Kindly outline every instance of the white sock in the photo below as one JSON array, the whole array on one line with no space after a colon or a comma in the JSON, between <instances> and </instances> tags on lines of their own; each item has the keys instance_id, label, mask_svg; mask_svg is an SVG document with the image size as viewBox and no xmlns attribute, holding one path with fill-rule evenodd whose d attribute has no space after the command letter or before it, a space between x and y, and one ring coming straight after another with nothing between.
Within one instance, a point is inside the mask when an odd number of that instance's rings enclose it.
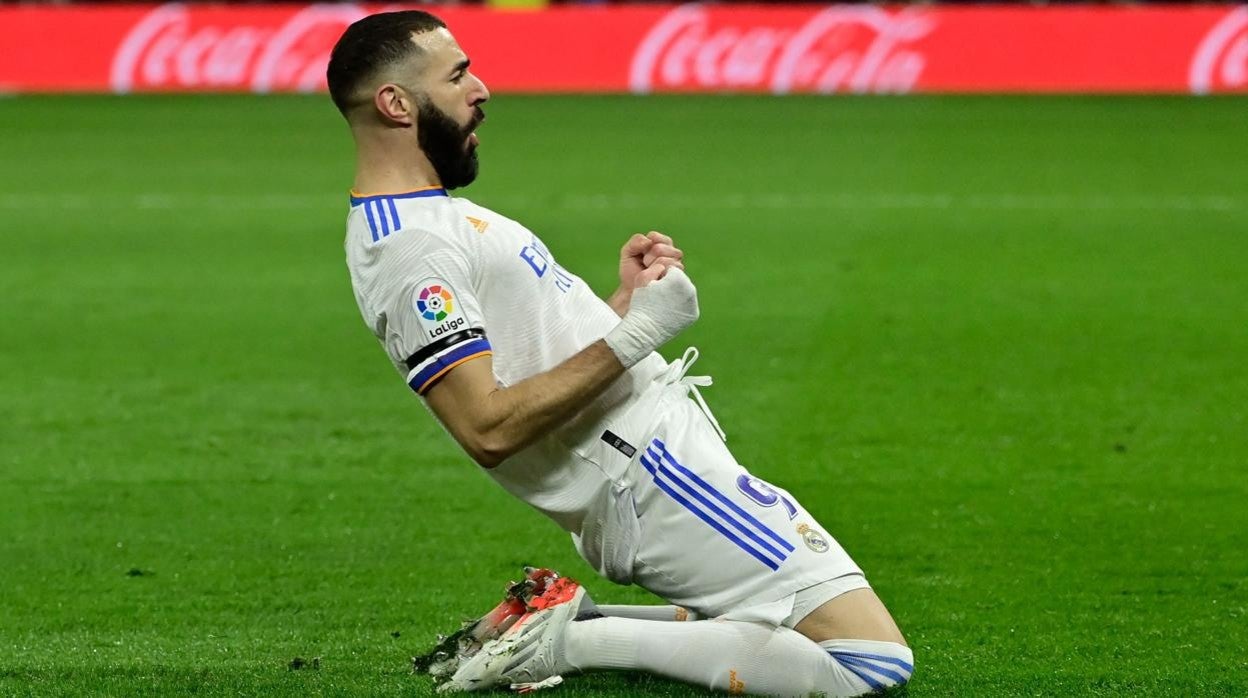
<instances>
[{"instance_id":1,"label":"white sock","mask_svg":"<svg viewBox=\"0 0 1248 698\"><path fill-rule=\"evenodd\" d=\"M874 691L882 690L891 686L907 683L913 673L913 653L909 648L896 643L864 640L829 640L817 644L837 663L854 674Z\"/></svg>"},{"instance_id":2,"label":"white sock","mask_svg":"<svg viewBox=\"0 0 1248 698\"><path fill-rule=\"evenodd\" d=\"M667 605L597 605L596 610L605 616L616 618L628 618L640 620L661 621L694 621L699 619L698 615L694 612L679 606Z\"/></svg>"},{"instance_id":3,"label":"white sock","mask_svg":"<svg viewBox=\"0 0 1248 698\"><path fill-rule=\"evenodd\" d=\"M714 689L747 694L804 697L821 691L828 696L856 696L909 680L913 662L910 650L896 643L838 640L817 644L791 629L750 622L719 620L677 623L608 617L571 623L564 648L566 662L579 670L612 669L638 670Z\"/></svg>"}]
</instances>

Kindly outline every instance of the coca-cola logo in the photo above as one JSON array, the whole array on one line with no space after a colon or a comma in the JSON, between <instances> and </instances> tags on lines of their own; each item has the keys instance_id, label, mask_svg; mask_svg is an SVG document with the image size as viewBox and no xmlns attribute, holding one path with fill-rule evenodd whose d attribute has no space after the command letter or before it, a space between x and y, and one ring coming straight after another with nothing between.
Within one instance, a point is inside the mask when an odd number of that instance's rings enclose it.
<instances>
[{"instance_id":1,"label":"coca-cola logo","mask_svg":"<svg viewBox=\"0 0 1248 698\"><path fill-rule=\"evenodd\" d=\"M932 32L936 22L921 10L908 9L893 13L873 6L832 6L814 14L798 27L723 24L715 27L711 9L697 4L678 6L658 21L638 45L631 62L629 84L632 92L647 93L657 89L687 89L766 90L774 93L805 92L903 93L913 90L926 64L925 57L909 45Z\"/></svg>"},{"instance_id":2,"label":"coca-cola logo","mask_svg":"<svg viewBox=\"0 0 1248 698\"><path fill-rule=\"evenodd\" d=\"M1189 87L1194 94L1205 94L1221 90L1242 90L1248 87L1248 7L1239 7L1229 13L1211 29L1198 46L1189 68Z\"/></svg>"},{"instance_id":3,"label":"coca-cola logo","mask_svg":"<svg viewBox=\"0 0 1248 698\"><path fill-rule=\"evenodd\" d=\"M363 8L350 4L321 4L304 7L276 27L233 24L223 27L207 23L196 26L187 5L173 3L156 7L130 30L119 46L111 64L110 83L114 91L124 93L139 89L248 89L258 93L279 90L314 91L324 87L325 71L333 45L346 27L368 14Z\"/></svg>"}]
</instances>

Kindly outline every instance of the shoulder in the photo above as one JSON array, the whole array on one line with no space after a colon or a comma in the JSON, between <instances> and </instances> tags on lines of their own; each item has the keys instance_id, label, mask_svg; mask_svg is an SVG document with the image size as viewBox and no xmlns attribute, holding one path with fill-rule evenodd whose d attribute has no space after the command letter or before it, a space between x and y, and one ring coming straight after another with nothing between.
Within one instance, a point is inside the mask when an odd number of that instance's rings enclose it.
<instances>
[{"instance_id":1,"label":"shoulder","mask_svg":"<svg viewBox=\"0 0 1248 698\"><path fill-rule=\"evenodd\" d=\"M469 221L459 212L456 204L442 188L431 188L396 194L352 195L350 212L348 216L348 256L376 262L387 258L447 254L471 258L475 253L475 231Z\"/></svg>"},{"instance_id":2,"label":"shoulder","mask_svg":"<svg viewBox=\"0 0 1248 698\"><path fill-rule=\"evenodd\" d=\"M517 221L463 197L456 197L454 200L456 208L460 213L478 233L485 233L492 227L498 228L517 229L527 232L527 228Z\"/></svg>"},{"instance_id":3,"label":"shoulder","mask_svg":"<svg viewBox=\"0 0 1248 698\"><path fill-rule=\"evenodd\" d=\"M412 238L411 234L434 233L442 237L453 238L456 233L461 233L462 223L454 213L454 208L446 191L440 188L426 188L404 193L350 196L351 212L349 219L353 221L362 234L363 242L375 245L391 242L392 237ZM404 239L410 244L414 240Z\"/></svg>"}]
</instances>

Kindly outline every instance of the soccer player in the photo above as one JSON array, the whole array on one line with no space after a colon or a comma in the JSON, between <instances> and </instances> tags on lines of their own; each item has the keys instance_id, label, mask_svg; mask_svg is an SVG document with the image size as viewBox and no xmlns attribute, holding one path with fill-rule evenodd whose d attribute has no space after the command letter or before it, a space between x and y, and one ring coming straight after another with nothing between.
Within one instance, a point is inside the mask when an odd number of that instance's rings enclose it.
<instances>
[{"instance_id":1,"label":"soccer player","mask_svg":"<svg viewBox=\"0 0 1248 698\"><path fill-rule=\"evenodd\" d=\"M772 695L858 695L902 684L911 677L913 657L894 621L851 558L791 494L748 473L733 457L697 389L710 379L688 375L696 349L669 364L656 351L700 316L695 287L683 270L683 253L670 237L656 232L633 235L620 249L620 287L604 302L522 224L448 192L473 182L478 170L478 129L489 92L442 21L422 11L375 14L352 24L337 42L327 70L330 94L349 125L358 153L344 248L359 310L397 369L459 444L495 481L570 533L579 553L605 577L620 584L636 583L674 605L662 607L595 607L580 586L565 584L533 601L533 610L458 666L441 689L472 690L590 670L638 670L730 692ZM683 608L706 620L681 622Z\"/></svg>"}]
</instances>

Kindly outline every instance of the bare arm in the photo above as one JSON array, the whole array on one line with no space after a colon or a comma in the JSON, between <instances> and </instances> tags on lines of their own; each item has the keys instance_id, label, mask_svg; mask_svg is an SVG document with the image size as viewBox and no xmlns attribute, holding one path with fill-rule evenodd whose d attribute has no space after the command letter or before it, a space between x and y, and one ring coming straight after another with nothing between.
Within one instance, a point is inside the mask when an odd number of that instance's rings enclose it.
<instances>
[{"instance_id":1,"label":"bare arm","mask_svg":"<svg viewBox=\"0 0 1248 698\"><path fill-rule=\"evenodd\" d=\"M493 467L566 422L630 368L695 321L699 313L695 287L682 271L656 264L639 274L626 316L605 336L551 369L501 389L494 381L492 361L488 354L456 366L424 394L432 410L474 460L484 467Z\"/></svg>"},{"instance_id":2,"label":"bare arm","mask_svg":"<svg viewBox=\"0 0 1248 698\"><path fill-rule=\"evenodd\" d=\"M449 373L426 393L429 406L470 456L483 467L493 467L565 422L601 393L626 370L604 340L599 340L550 370L530 377L512 386L501 388L495 384L490 356L467 362Z\"/></svg>"},{"instance_id":3,"label":"bare arm","mask_svg":"<svg viewBox=\"0 0 1248 698\"><path fill-rule=\"evenodd\" d=\"M632 293L630 289L620 286L605 301L617 315L622 318L627 312L630 302Z\"/></svg>"}]
</instances>

